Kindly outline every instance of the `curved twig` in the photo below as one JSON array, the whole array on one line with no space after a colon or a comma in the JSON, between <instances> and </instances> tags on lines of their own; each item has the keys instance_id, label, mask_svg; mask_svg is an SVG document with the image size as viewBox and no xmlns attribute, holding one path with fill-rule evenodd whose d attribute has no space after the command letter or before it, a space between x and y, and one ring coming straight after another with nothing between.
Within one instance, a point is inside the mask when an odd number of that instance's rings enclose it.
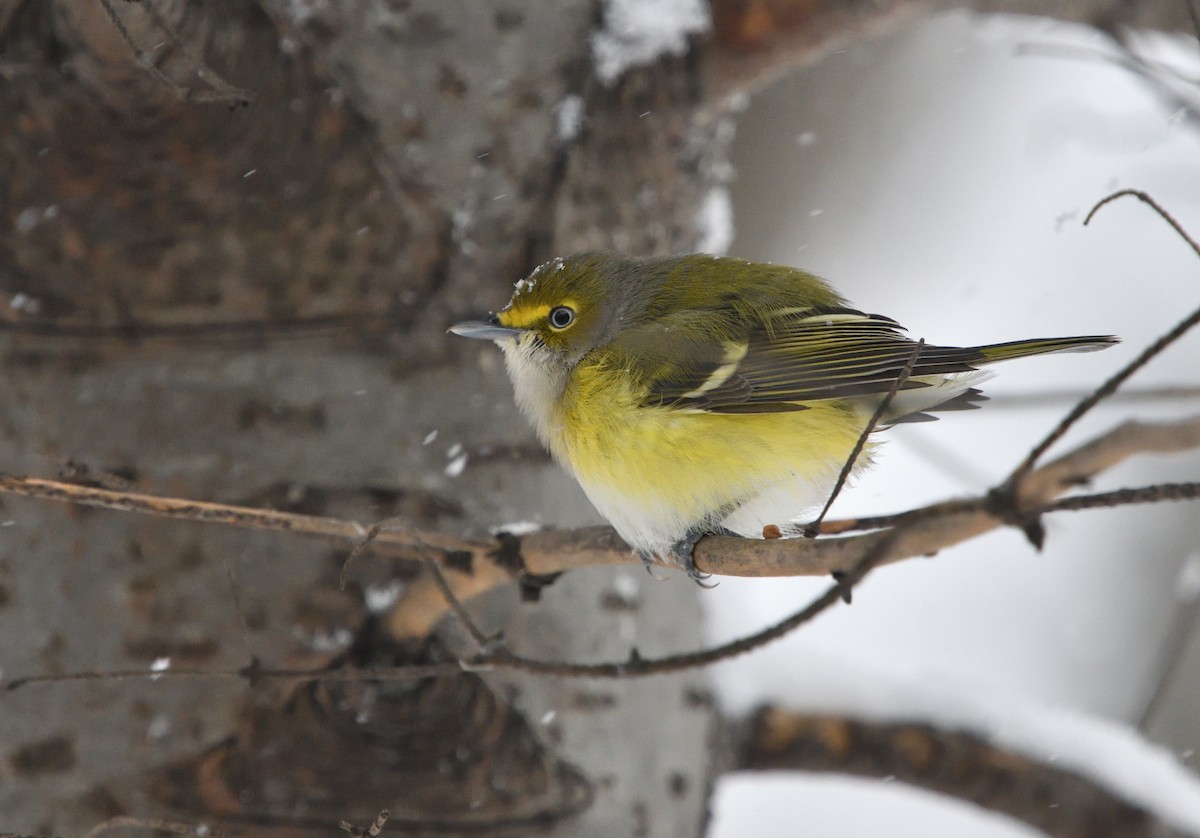
<instances>
[{"instance_id":1,"label":"curved twig","mask_svg":"<svg viewBox=\"0 0 1200 838\"><path fill-rule=\"evenodd\" d=\"M1023 459L1000 488L1001 492L1011 495L1023 477L1055 442L1061 439L1072 426L1098 403L1114 393L1122 383L1200 322L1200 307L1144 349L1139 355L1076 405ZM1135 197L1148 205L1165 220L1199 257L1200 246L1172 216L1146 193L1136 190L1127 189L1115 192L1102 199L1090 210L1082 224L1088 225L1099 209L1122 197L1129 196Z\"/></svg>"},{"instance_id":2,"label":"curved twig","mask_svg":"<svg viewBox=\"0 0 1200 838\"><path fill-rule=\"evenodd\" d=\"M711 664L746 652L777 639L838 603L847 589L879 565L927 555L1006 524L986 496L934 504L884 519L869 519L866 523L886 522L888 529L840 538L756 540L707 536L697 544L697 560L705 569L733 575L829 575L835 571L845 575L818 598L785 619L748 636L714 648L654 659L632 654L627 661L582 665L525 658L500 648L460 663L368 669L306 670L271 670L254 666L238 671L190 670L99 672L25 677L7 682L10 690L29 683L111 678L236 677L252 682L268 680L413 680L450 674L459 669L511 669L559 677L621 678L646 676ZM1200 447L1200 416L1169 424L1128 422L1029 474L1022 489L1028 515L1200 497L1200 483L1164 484L1062 498L1058 497L1137 452L1163 453ZM637 562L636 556L607 527L543 532L505 541L518 557L559 571L588 564ZM469 572L450 565L445 553L438 557L455 596L485 588L487 580L511 581L519 572L498 561L495 544L454 540L460 546L469 546L480 560ZM417 602L405 597L395 610L402 613L417 611L426 624L426 631L449 610L448 604L437 588ZM438 534L406 534L404 541L415 555L427 555ZM0 492L6 489L15 478L0 477ZM106 491L61 484L82 491ZM291 531L312 532L296 526Z\"/></svg>"}]
</instances>

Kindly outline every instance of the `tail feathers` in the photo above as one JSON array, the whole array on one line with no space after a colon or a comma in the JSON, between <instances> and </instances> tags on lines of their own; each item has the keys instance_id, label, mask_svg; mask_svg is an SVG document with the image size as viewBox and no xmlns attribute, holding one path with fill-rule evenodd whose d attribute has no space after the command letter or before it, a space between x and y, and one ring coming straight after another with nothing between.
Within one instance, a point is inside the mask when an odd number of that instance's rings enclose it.
<instances>
[{"instance_id":1,"label":"tail feathers","mask_svg":"<svg viewBox=\"0 0 1200 838\"><path fill-rule=\"evenodd\" d=\"M916 423L933 421L939 418L929 413L942 411L969 410L980 406L976 403L987 399L974 385L992 378L994 374L988 371L975 370L965 373L960 373L943 376L930 376L919 380L920 387L912 389L902 389L896 393L881 418L881 425L886 426L904 423ZM879 399L874 399L872 403L877 404Z\"/></svg>"},{"instance_id":2,"label":"tail feathers","mask_svg":"<svg viewBox=\"0 0 1200 838\"><path fill-rule=\"evenodd\" d=\"M882 419L883 426L936 420L932 412L973 409L987 398L974 386L990 378L993 373L982 370L972 370L968 372L939 375L913 376L913 389L902 389L894 397ZM933 349L944 354L958 352L963 354L958 358L973 367L996 362L1051 353L1096 351L1114 345L1119 340L1112 336L1078 336L1058 338L1030 339L957 350Z\"/></svg>"},{"instance_id":3,"label":"tail feathers","mask_svg":"<svg viewBox=\"0 0 1200 838\"><path fill-rule=\"evenodd\" d=\"M1075 336L1068 337L1021 340L978 347L976 351L983 357L981 363L989 363L1044 354L1064 352L1083 352L1096 351L1107 348L1119 342L1116 336Z\"/></svg>"},{"instance_id":4,"label":"tail feathers","mask_svg":"<svg viewBox=\"0 0 1200 838\"><path fill-rule=\"evenodd\" d=\"M970 387L965 390L943 401L928 405L913 412L904 412L907 406L902 403L898 408L888 410L884 418L884 423L888 425L927 422L935 421L939 418L926 411L933 411L937 412L971 410L977 409L981 406L980 402L987 401L988 397L975 387ZM978 382L982 376L972 379Z\"/></svg>"}]
</instances>

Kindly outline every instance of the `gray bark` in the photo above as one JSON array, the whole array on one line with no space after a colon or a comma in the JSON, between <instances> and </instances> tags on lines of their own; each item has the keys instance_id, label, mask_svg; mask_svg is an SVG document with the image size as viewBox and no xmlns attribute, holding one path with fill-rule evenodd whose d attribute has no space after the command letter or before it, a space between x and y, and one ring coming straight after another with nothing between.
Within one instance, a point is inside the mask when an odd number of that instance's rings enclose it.
<instances>
[{"instance_id":1,"label":"gray bark","mask_svg":"<svg viewBox=\"0 0 1200 838\"><path fill-rule=\"evenodd\" d=\"M596 521L580 492L539 450L514 408L494 351L447 339L449 322L502 305L512 283L545 257L605 246L642 254L694 249L698 206L724 174L723 96L858 32L856 23L912 4L827 3L816 18L779 22L780 37L805 49L761 59L729 33L742 4L718 3L714 44L634 70L609 87L593 77L588 40L603 12L586 0L239 2L110 3L130 39L171 86L153 77L97 0L9 0L0 6L0 351L5 396L0 404L0 471L77 477L177 496L297 509L369 522L395 516L421 528L468 532L523 518L565 526ZM486 674L419 685L282 686L221 677L33 684L0 696L0 831L76 834L114 814L228 823L249 832L291 823L328 835L342 818L364 826L384 807L413 828L493 819L496 834L699 835L712 779L721 764L703 672L635 681L593 683ZM148 668L155 660L211 669L444 658L462 640L455 634L424 642L380 638L362 593L421 572L407 563L359 560L345 592L337 587L344 552L289 536L152 520L4 497L0 502L0 658L3 676ZM536 604L498 596L477 607L523 653L578 662L673 652L701 642L694 588L622 570L595 570L558 580ZM558 109L577 100L584 116L578 135L560 131ZM465 472L448 471L458 445L468 457ZM230 109L234 88L250 91L252 103ZM581 787L595 799L575 816Z\"/></svg>"}]
</instances>

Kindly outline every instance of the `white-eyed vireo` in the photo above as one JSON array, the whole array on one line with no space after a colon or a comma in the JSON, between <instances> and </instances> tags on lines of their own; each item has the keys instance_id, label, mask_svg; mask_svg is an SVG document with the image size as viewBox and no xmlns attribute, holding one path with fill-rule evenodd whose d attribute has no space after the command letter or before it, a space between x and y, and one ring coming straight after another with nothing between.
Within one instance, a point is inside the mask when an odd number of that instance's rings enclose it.
<instances>
[{"instance_id":1,"label":"white-eyed vireo","mask_svg":"<svg viewBox=\"0 0 1200 838\"><path fill-rule=\"evenodd\" d=\"M796 269L698 254L640 259L607 252L591 252L548 261L518 283L509 304L488 320L458 323L450 331L466 337L494 340L502 350L519 405L555 458L575 476L594 505L646 562L670 558L696 576L691 549L703 534L720 531L761 538L765 525L785 526L825 499L872 414L908 364L916 345L891 318L852 309L822 279ZM925 411L970 408L981 395L972 385L989 376L978 365L1043 353L1102 349L1116 342L1112 336L1086 336L1027 340L975 347L923 346L911 372L881 418L880 426L932 418Z\"/></svg>"}]
</instances>

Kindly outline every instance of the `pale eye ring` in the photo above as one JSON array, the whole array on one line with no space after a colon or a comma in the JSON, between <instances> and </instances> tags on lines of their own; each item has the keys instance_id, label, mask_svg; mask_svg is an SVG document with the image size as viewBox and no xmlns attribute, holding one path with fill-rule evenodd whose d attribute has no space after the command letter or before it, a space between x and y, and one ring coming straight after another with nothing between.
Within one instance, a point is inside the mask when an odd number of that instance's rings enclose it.
<instances>
[{"instance_id":1,"label":"pale eye ring","mask_svg":"<svg viewBox=\"0 0 1200 838\"><path fill-rule=\"evenodd\" d=\"M551 310L548 316L548 322L553 329L560 330L565 329L573 323L576 315L575 311L571 308L567 306L557 306Z\"/></svg>"}]
</instances>

